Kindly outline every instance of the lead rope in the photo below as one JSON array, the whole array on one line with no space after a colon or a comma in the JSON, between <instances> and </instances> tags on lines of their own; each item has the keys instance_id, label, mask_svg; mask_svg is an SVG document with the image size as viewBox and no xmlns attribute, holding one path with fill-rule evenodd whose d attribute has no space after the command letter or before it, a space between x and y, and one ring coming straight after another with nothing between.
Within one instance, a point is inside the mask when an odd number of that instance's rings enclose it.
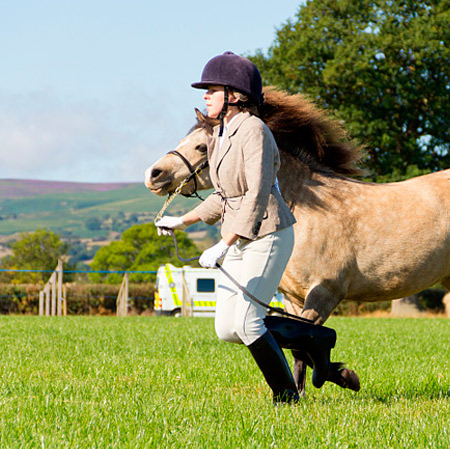
<instances>
[{"instance_id":1,"label":"lead rope","mask_svg":"<svg viewBox=\"0 0 450 449\"><path fill-rule=\"evenodd\" d=\"M158 221L163 217L165 211L170 204L175 198L179 194L180 194L182 189L188 182L205 168L207 164L203 163L194 171L187 176L180 184L173 193L168 196L164 204L159 212L155 218L154 222L156 223Z\"/></svg>"},{"instance_id":2,"label":"lead rope","mask_svg":"<svg viewBox=\"0 0 450 449\"><path fill-rule=\"evenodd\" d=\"M236 280L216 261L216 267L240 290L253 301L257 304L271 311L296 320L314 324L314 321L295 315L289 313L280 308L271 306L263 302L256 297L244 287ZM199 259L199 257L187 258L182 258L179 253L178 243L176 238L175 233L172 229L165 228L171 231L171 235L173 239L176 252L178 259L184 263L192 262ZM160 213L162 218L161 211Z\"/></svg>"}]
</instances>

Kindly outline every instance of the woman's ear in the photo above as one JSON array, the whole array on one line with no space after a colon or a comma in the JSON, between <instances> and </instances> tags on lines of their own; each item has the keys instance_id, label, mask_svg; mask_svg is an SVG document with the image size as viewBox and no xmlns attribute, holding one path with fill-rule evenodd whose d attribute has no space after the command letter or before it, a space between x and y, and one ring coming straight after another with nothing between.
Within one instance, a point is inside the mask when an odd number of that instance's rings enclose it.
<instances>
[{"instance_id":1,"label":"woman's ear","mask_svg":"<svg viewBox=\"0 0 450 449\"><path fill-rule=\"evenodd\" d=\"M238 105L236 104L240 101L239 100L233 93L234 92L229 92L229 96L228 99L229 105Z\"/></svg>"}]
</instances>

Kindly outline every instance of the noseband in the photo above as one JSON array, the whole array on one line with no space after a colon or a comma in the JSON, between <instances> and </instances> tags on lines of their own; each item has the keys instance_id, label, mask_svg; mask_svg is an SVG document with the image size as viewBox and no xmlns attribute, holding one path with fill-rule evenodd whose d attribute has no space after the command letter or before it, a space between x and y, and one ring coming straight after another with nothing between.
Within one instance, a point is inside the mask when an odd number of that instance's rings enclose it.
<instances>
[{"instance_id":1,"label":"noseband","mask_svg":"<svg viewBox=\"0 0 450 449\"><path fill-rule=\"evenodd\" d=\"M200 172L209 165L208 159L207 159L195 169L193 167L191 164L182 154L175 150L166 153L169 154L173 154L177 156L181 159L188 169L190 173L184 181L184 185L191 180L195 181L194 182L194 189L192 193L188 194L184 194L180 192L183 196L188 197L196 197L203 201L203 200L197 192L198 185L197 184L197 177Z\"/></svg>"}]
</instances>

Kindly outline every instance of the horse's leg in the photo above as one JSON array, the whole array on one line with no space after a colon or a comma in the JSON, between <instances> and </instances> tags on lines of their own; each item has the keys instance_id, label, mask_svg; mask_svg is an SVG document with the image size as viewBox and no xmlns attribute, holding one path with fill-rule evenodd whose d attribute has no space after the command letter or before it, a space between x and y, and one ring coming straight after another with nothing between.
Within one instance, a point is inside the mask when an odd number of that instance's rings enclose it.
<instances>
[{"instance_id":1,"label":"horse's leg","mask_svg":"<svg viewBox=\"0 0 450 449\"><path fill-rule=\"evenodd\" d=\"M291 352L294 358L294 367L293 374L294 380L297 386L300 396L305 396L306 373L307 369L307 364L303 360L303 358L306 354L300 352L293 349Z\"/></svg>"},{"instance_id":2,"label":"horse's leg","mask_svg":"<svg viewBox=\"0 0 450 449\"><path fill-rule=\"evenodd\" d=\"M356 372L345 367L344 364L337 362L332 362L330 368L327 379L328 382L334 383L343 388L347 388L356 391L360 391L360 383L359 378ZM308 355L301 351L291 350L295 360L293 376L301 396L305 396L306 371L308 366L312 368L313 364Z\"/></svg>"},{"instance_id":3,"label":"horse's leg","mask_svg":"<svg viewBox=\"0 0 450 449\"><path fill-rule=\"evenodd\" d=\"M316 324L323 324L341 300L341 296L335 294L324 287L319 285L312 289L306 297L304 307L301 313L302 317L312 320ZM328 381L335 383L343 388L348 388L355 391L359 391L360 387L360 383L359 378L356 372L344 367L342 363L331 363L330 369L327 380ZM312 364L307 355L298 351L292 351L295 360L294 371L294 379L301 394L305 395L306 370L308 365L312 368Z\"/></svg>"}]
</instances>

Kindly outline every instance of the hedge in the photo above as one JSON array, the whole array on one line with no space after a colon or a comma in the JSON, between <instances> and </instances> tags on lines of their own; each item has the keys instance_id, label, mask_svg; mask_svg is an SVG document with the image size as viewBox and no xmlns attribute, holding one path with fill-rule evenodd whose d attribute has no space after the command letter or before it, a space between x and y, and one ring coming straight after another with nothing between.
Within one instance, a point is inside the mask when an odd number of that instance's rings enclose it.
<instances>
[{"instance_id":1,"label":"hedge","mask_svg":"<svg viewBox=\"0 0 450 449\"><path fill-rule=\"evenodd\" d=\"M116 299L121 285L79 283L66 283L67 311L69 315L112 315L116 313ZM10 284L0 283L0 314L38 314L39 300L39 292L44 286L37 284ZM155 287L153 283L130 284L129 289L130 307L129 314L153 314ZM379 310L390 311L391 301L379 302L365 302L343 301L332 314L344 316L355 316L369 314ZM442 289L428 289L418 294L419 300L424 310L435 313L442 313L444 309L442 298L446 291Z\"/></svg>"},{"instance_id":2,"label":"hedge","mask_svg":"<svg viewBox=\"0 0 450 449\"><path fill-rule=\"evenodd\" d=\"M67 313L70 315L112 315L116 313L116 299L121 285L91 284L72 284L65 284L67 304ZM44 287L39 284L0 284L0 314L38 314L39 300L39 292ZM150 283L140 284L129 284L130 314L153 313L154 293L155 289L154 284Z\"/></svg>"}]
</instances>

